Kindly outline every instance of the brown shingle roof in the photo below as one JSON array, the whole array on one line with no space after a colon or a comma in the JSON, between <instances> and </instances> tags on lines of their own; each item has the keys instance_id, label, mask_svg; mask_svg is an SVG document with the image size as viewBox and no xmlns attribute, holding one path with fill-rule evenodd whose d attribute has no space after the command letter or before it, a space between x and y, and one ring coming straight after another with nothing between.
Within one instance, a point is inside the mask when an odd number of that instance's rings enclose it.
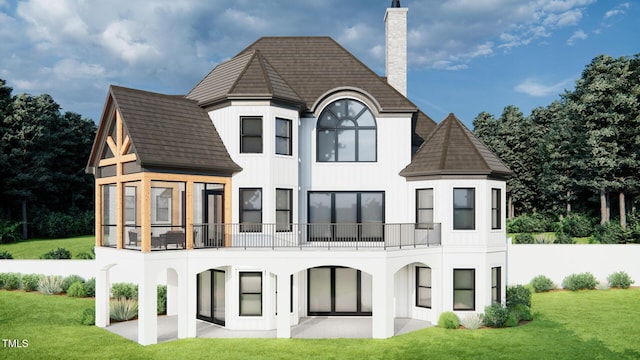
<instances>
[{"instance_id":1,"label":"brown shingle roof","mask_svg":"<svg viewBox=\"0 0 640 360\"><path fill-rule=\"evenodd\" d=\"M202 106L231 98L267 98L302 104L302 100L288 85L277 72L257 50L237 56L232 59L217 66L197 85L185 97L196 101Z\"/></svg>"},{"instance_id":2,"label":"brown shingle roof","mask_svg":"<svg viewBox=\"0 0 640 360\"><path fill-rule=\"evenodd\" d=\"M444 175L489 175L497 177L505 177L511 174L510 170L466 128L454 114L449 114L447 118L438 125L420 147L411 162L399 174L405 177Z\"/></svg>"},{"instance_id":3,"label":"brown shingle roof","mask_svg":"<svg viewBox=\"0 0 640 360\"><path fill-rule=\"evenodd\" d=\"M242 170L230 157L220 137L207 114L196 102L186 99L182 96L172 96L115 86L110 86L110 95L120 113L141 167L155 167L202 171L225 174L230 174Z\"/></svg>"},{"instance_id":4,"label":"brown shingle roof","mask_svg":"<svg viewBox=\"0 0 640 360\"><path fill-rule=\"evenodd\" d=\"M219 65L202 81L188 93L187 97L196 100L202 105L207 105L222 99L227 95L247 91L254 91L251 86L255 85L259 89L264 89L263 82L271 85L271 93L276 97L283 97L293 100L294 94L306 110L312 110L313 105L321 96L334 89L344 87L353 87L361 89L372 95L385 112L415 112L418 108L359 60L329 37L262 37L249 46L229 61ZM257 65L252 65L255 61L262 65L262 75Z\"/></svg>"}]
</instances>

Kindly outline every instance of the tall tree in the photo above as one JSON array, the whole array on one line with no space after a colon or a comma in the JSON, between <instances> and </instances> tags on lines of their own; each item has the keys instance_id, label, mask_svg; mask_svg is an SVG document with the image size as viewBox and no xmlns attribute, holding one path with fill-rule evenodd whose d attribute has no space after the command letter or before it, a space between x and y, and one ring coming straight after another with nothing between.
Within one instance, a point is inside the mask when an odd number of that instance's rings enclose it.
<instances>
[{"instance_id":1,"label":"tall tree","mask_svg":"<svg viewBox=\"0 0 640 360\"><path fill-rule=\"evenodd\" d=\"M621 224L625 224L625 194L637 179L638 167L633 134L637 134L638 120L638 104L637 75L630 58L622 57L617 59L604 55L600 55L592 60L585 68L580 79L577 80L575 90L564 95L567 113L574 125L574 130L581 135L575 138L574 146L578 151L573 159L573 167L576 172L578 184L596 191L599 195L600 201L601 225L610 220L610 193L619 192Z\"/></svg>"},{"instance_id":2,"label":"tall tree","mask_svg":"<svg viewBox=\"0 0 640 360\"><path fill-rule=\"evenodd\" d=\"M571 162L574 151L571 143L575 136L569 119L566 115L563 102L555 101L546 108L534 109L530 117L538 129L541 139L539 145L539 160L541 167L539 182L540 193L543 199L544 209L553 213L569 215L572 210L571 204L576 198L575 186L572 173Z\"/></svg>"}]
</instances>

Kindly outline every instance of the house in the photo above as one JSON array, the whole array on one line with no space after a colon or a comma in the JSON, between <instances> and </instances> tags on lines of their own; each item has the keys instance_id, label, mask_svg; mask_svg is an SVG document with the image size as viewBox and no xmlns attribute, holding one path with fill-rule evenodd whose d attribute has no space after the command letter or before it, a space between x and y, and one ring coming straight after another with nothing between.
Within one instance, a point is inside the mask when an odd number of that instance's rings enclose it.
<instances>
[{"instance_id":1,"label":"house","mask_svg":"<svg viewBox=\"0 0 640 360\"><path fill-rule=\"evenodd\" d=\"M394 318L410 318L436 322L441 312L482 312L487 304L503 302L506 279L505 180L510 172L452 113L438 125L406 97L406 9L395 0L385 14L387 54L387 78L378 75L329 37L265 37L259 39L231 59L218 65L184 96L172 96L114 86L110 88L87 169L96 176L96 325L109 326L109 272L115 267L124 267L139 286L138 342L142 344L157 343L156 285L165 279L168 287L167 313L178 317L178 338L197 337L197 321L207 321L233 330L276 329L277 337L289 338L292 326L307 316L370 316L373 339L394 336Z\"/></svg>"}]
</instances>

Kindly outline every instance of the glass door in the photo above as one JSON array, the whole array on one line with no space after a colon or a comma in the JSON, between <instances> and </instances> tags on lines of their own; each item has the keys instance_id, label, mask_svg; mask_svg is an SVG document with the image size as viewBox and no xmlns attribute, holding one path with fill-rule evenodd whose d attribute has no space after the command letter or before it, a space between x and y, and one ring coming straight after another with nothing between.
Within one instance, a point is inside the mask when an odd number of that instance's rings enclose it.
<instances>
[{"instance_id":1,"label":"glass door","mask_svg":"<svg viewBox=\"0 0 640 360\"><path fill-rule=\"evenodd\" d=\"M223 212L224 208L223 195L223 190L204 190L204 218L205 222L204 229L204 247L224 247L224 216Z\"/></svg>"},{"instance_id":2,"label":"glass door","mask_svg":"<svg viewBox=\"0 0 640 360\"><path fill-rule=\"evenodd\" d=\"M225 325L225 272L221 270L215 270L207 270L197 275L197 317L198 319L214 323L223 326Z\"/></svg>"}]
</instances>

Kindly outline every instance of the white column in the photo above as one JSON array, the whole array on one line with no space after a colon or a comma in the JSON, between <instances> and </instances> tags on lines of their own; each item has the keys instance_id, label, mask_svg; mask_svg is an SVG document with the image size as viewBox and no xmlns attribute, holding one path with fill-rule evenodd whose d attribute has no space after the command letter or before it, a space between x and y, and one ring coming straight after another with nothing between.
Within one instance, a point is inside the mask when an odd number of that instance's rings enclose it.
<instances>
[{"instance_id":1,"label":"white column","mask_svg":"<svg viewBox=\"0 0 640 360\"><path fill-rule=\"evenodd\" d=\"M142 277L139 283L138 298L138 343L142 345L149 345L157 343L157 290L156 277L143 267L140 273Z\"/></svg>"},{"instance_id":2,"label":"white column","mask_svg":"<svg viewBox=\"0 0 640 360\"><path fill-rule=\"evenodd\" d=\"M290 296L291 292L290 285L290 275L288 274L279 273L277 276L277 322L276 320L277 328L277 338L291 338L290 313Z\"/></svg>"},{"instance_id":3,"label":"white column","mask_svg":"<svg viewBox=\"0 0 640 360\"><path fill-rule=\"evenodd\" d=\"M388 274L386 271L386 265L373 274L372 295L373 310L372 321L372 337L380 339L391 338L394 334L394 274Z\"/></svg>"},{"instance_id":4,"label":"white column","mask_svg":"<svg viewBox=\"0 0 640 360\"><path fill-rule=\"evenodd\" d=\"M184 297L187 299L184 304L180 304L179 317L184 311L186 318L186 337L191 338L195 338L197 334L197 322L196 318L197 306L197 275L190 272L191 271L186 271L185 279L184 283L187 285L183 288L185 291Z\"/></svg>"},{"instance_id":5,"label":"white column","mask_svg":"<svg viewBox=\"0 0 640 360\"><path fill-rule=\"evenodd\" d=\"M96 278L95 291L95 325L103 328L109 325L110 321L109 307L110 291L109 273L110 267L106 267L98 270Z\"/></svg>"},{"instance_id":6,"label":"white column","mask_svg":"<svg viewBox=\"0 0 640 360\"><path fill-rule=\"evenodd\" d=\"M172 270L167 270L167 305L166 311L168 316L177 315L178 313L179 300L178 299L179 295L178 291L179 285L178 276L176 272Z\"/></svg>"}]
</instances>

